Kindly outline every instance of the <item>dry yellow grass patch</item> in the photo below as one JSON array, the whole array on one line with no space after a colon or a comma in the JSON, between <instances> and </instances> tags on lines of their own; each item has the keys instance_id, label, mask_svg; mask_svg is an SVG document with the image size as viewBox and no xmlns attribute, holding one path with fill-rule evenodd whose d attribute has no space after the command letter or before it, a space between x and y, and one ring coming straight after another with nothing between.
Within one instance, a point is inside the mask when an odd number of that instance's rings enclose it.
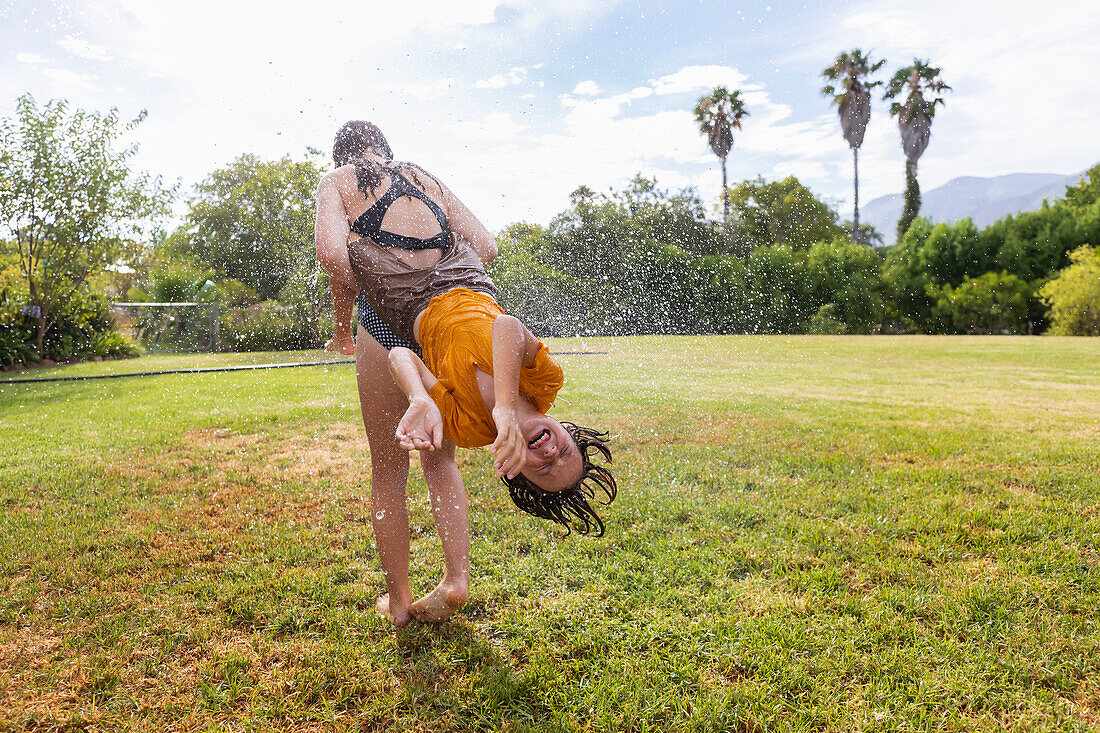
<instances>
[{"instance_id":1,"label":"dry yellow grass patch","mask_svg":"<svg viewBox=\"0 0 1100 733\"><path fill-rule=\"evenodd\" d=\"M119 480L151 484L157 494L175 494L187 499L170 513L192 527L237 533L256 520L271 522L291 521L308 525L320 525L327 510L336 507L346 519L357 519L366 510L360 505L369 493L370 460L366 437L354 428L339 426L315 433L278 439L261 433L242 434L226 429L195 430L182 435L178 446L154 457L139 456L129 462L108 468L108 473ZM165 509L144 507L130 511L131 526L146 526L166 521Z\"/></svg>"}]
</instances>

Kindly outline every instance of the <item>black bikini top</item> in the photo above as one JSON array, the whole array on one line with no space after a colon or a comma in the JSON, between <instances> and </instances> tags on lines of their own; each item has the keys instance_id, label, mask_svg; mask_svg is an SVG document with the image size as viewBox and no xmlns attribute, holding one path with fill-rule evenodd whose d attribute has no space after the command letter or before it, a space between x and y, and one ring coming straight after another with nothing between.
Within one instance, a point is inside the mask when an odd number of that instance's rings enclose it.
<instances>
[{"instance_id":1,"label":"black bikini top","mask_svg":"<svg viewBox=\"0 0 1100 733\"><path fill-rule=\"evenodd\" d=\"M387 191L373 205L360 215L350 227L351 231L363 237L368 237L383 247L396 247L407 250L446 249L450 242L450 232L447 218L441 207L417 187L395 171L390 171L391 182ZM386 231L381 228L384 217L390 206L404 195L419 199L427 205L441 226L442 232L427 239L418 238Z\"/></svg>"}]
</instances>

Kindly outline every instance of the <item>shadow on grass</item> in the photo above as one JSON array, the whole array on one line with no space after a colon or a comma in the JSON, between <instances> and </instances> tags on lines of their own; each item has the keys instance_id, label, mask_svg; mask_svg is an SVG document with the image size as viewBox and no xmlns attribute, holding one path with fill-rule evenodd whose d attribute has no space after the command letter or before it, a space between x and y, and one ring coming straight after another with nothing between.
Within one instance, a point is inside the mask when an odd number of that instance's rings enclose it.
<instances>
[{"instance_id":1,"label":"shadow on grass","mask_svg":"<svg viewBox=\"0 0 1100 733\"><path fill-rule=\"evenodd\" d=\"M560 729L547 702L548 690L522 650L513 651L472 625L462 616L441 624L413 623L399 632L396 641L403 662L392 671L401 684L408 712L420 719L446 720L472 729L497 730L507 725L510 730Z\"/></svg>"}]
</instances>

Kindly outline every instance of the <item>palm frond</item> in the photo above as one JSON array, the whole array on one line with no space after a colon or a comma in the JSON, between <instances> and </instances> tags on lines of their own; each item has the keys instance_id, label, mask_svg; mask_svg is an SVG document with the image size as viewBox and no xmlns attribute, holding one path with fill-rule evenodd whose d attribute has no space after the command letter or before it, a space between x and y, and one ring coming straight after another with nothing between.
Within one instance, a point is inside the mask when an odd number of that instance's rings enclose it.
<instances>
[{"instance_id":1,"label":"palm frond","mask_svg":"<svg viewBox=\"0 0 1100 733\"><path fill-rule=\"evenodd\" d=\"M843 134L850 147L856 150L862 143L865 131L870 118L870 90L883 83L879 81L868 78L884 64L886 60L872 61L870 54L865 54L861 49L855 48L850 51L840 53L829 67L823 70L822 75L830 81L840 81L839 85L830 84L822 88L821 93L831 97L831 103L837 106Z\"/></svg>"}]
</instances>

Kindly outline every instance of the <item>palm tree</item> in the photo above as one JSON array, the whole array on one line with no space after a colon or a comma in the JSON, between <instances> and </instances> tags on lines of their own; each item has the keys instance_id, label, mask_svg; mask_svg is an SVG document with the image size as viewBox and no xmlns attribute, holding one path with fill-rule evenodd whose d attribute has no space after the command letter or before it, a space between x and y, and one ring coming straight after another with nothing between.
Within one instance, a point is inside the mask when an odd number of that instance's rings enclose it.
<instances>
[{"instance_id":1,"label":"palm tree","mask_svg":"<svg viewBox=\"0 0 1100 733\"><path fill-rule=\"evenodd\" d=\"M897 116L906 160L906 180L905 205L898 223L898 241L902 239L919 211L921 201L917 176L917 162L929 143L931 124L938 104L945 105L944 99L936 95L951 88L939 78L942 69L931 67L924 61L914 58L913 64L898 70L888 84L883 99L892 99L905 92L904 100L891 103L890 114Z\"/></svg>"},{"instance_id":2,"label":"palm tree","mask_svg":"<svg viewBox=\"0 0 1100 733\"><path fill-rule=\"evenodd\" d=\"M741 129L741 119L749 115L740 96L740 90L728 91L723 87L717 87L708 95L701 98L698 102L694 112L701 133L707 136L710 147L721 161L723 200L723 221L729 220L729 201L726 166L726 159L733 144L733 127Z\"/></svg>"},{"instance_id":3,"label":"palm tree","mask_svg":"<svg viewBox=\"0 0 1100 733\"><path fill-rule=\"evenodd\" d=\"M871 113L871 97L870 90L882 83L881 81L869 81L868 77L879 69L885 63L885 59L874 62L858 48L838 55L832 65L823 70L823 76L832 83L823 87L822 94L832 96L832 102L837 105L843 135L853 152L854 170L854 212L852 234L853 241L860 242L859 204L858 151L862 143Z\"/></svg>"}]
</instances>

